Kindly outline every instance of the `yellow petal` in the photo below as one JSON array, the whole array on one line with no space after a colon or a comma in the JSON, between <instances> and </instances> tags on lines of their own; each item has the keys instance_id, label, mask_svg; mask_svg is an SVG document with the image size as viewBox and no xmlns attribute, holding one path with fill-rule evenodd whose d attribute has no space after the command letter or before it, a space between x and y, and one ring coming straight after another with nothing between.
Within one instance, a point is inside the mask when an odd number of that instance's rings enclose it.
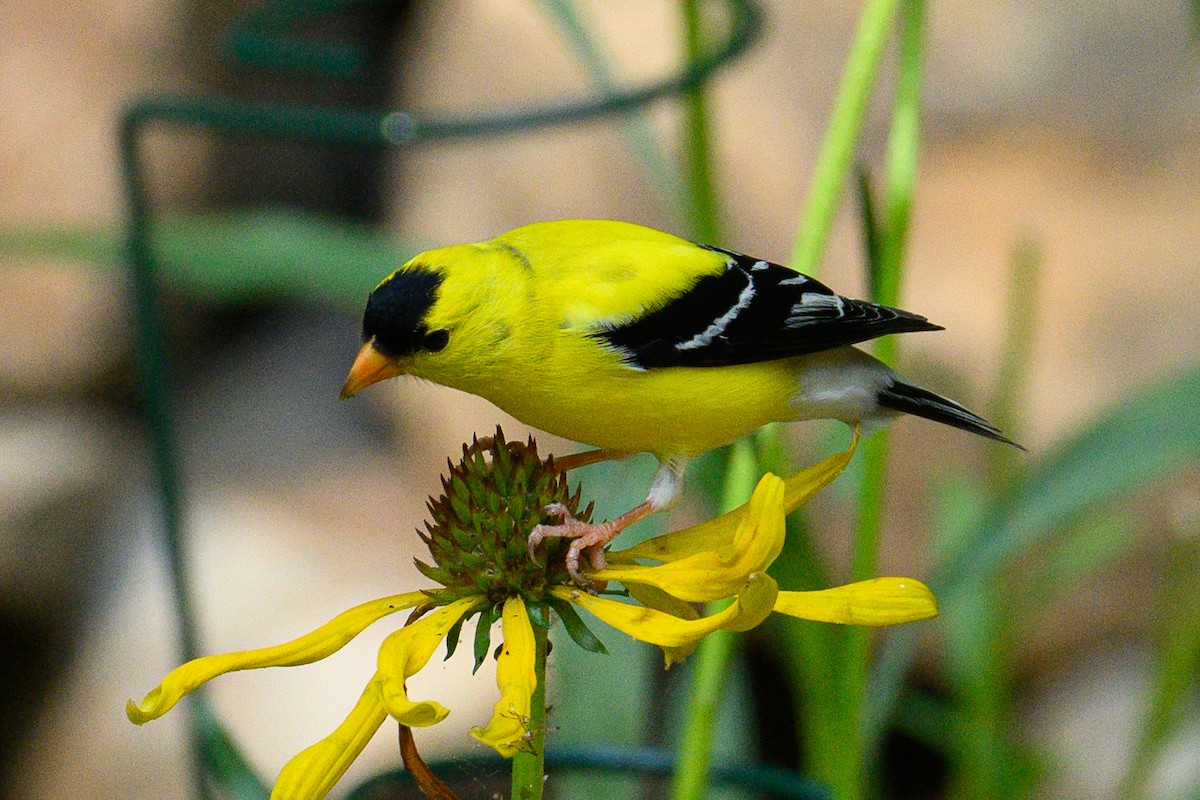
<instances>
[{"instance_id":1,"label":"yellow petal","mask_svg":"<svg viewBox=\"0 0 1200 800\"><path fill-rule=\"evenodd\" d=\"M413 702L408 698L405 683L407 679L421 670L452 627L466 614L486 602L481 596L472 596L461 599L432 611L417 621L390 634L381 645L378 655L378 673L380 677L382 702L389 714L403 724L413 727L429 726L441 721L449 712L445 707L434 701Z\"/></svg>"},{"instance_id":2,"label":"yellow petal","mask_svg":"<svg viewBox=\"0 0 1200 800\"><path fill-rule=\"evenodd\" d=\"M700 524L654 537L625 550L608 553L609 564L627 564L636 559L649 559L666 562L672 561L705 551L726 552L731 546L731 541L741 519L747 512L747 506L743 505L726 514ZM859 433L856 426L850 446L847 449L793 475L785 480L783 504L785 515L806 502L836 478L848 465L859 442Z\"/></svg>"},{"instance_id":3,"label":"yellow petal","mask_svg":"<svg viewBox=\"0 0 1200 800\"><path fill-rule=\"evenodd\" d=\"M630 583L626 588L633 599L645 606L683 619L692 620L698 619L700 615L694 605L678 599L655 587L633 583Z\"/></svg>"},{"instance_id":4,"label":"yellow petal","mask_svg":"<svg viewBox=\"0 0 1200 800\"><path fill-rule=\"evenodd\" d=\"M162 716L185 695L212 679L228 672L274 666L292 666L305 664L325 658L341 648L372 623L385 616L415 606L428 600L424 592L411 592L370 601L344 612L310 633L277 646L203 657L190 661L172 671L139 703L128 701L126 710L129 720L139 725Z\"/></svg>"},{"instance_id":5,"label":"yellow petal","mask_svg":"<svg viewBox=\"0 0 1200 800\"><path fill-rule=\"evenodd\" d=\"M502 614L503 647L497 661L497 683L501 693L500 699L494 706L494 713L486 727L473 729L470 735L495 749L502 756L511 758L519 751L527 738L532 696L537 684L535 669L535 643L533 631L523 600L517 596L506 599Z\"/></svg>"},{"instance_id":6,"label":"yellow petal","mask_svg":"<svg viewBox=\"0 0 1200 800\"><path fill-rule=\"evenodd\" d=\"M594 596L578 590L565 587L555 587L550 591L556 596L575 603L592 613L606 623L630 636L670 650L694 646L701 638L718 629L742 631L755 627L770 614L774 606L778 588L774 580L762 573L751 577L734 602L724 609L709 616L693 620L682 619L674 615L637 605ZM672 660L668 651L668 661Z\"/></svg>"},{"instance_id":7,"label":"yellow petal","mask_svg":"<svg viewBox=\"0 0 1200 800\"><path fill-rule=\"evenodd\" d=\"M882 577L820 591L780 592L775 603L775 611L791 616L816 621L866 626L883 626L905 623L933 617L938 614L937 600L926 585L912 578Z\"/></svg>"},{"instance_id":8,"label":"yellow petal","mask_svg":"<svg viewBox=\"0 0 1200 800\"><path fill-rule=\"evenodd\" d=\"M765 571L781 552L786 532L783 506L784 481L769 473L760 480L742 515L725 517L736 526L727 546L715 551L700 552L654 566L636 564L612 566L594 574L597 581L619 581L627 586L637 584L655 587L681 600L689 602L705 602L732 596L742 589L751 574Z\"/></svg>"},{"instance_id":9,"label":"yellow petal","mask_svg":"<svg viewBox=\"0 0 1200 800\"><path fill-rule=\"evenodd\" d=\"M329 735L292 758L284 767L277 779L271 795L272 800L318 800L325 797L377 731L387 715L381 700L379 675L375 674L348 717Z\"/></svg>"}]
</instances>

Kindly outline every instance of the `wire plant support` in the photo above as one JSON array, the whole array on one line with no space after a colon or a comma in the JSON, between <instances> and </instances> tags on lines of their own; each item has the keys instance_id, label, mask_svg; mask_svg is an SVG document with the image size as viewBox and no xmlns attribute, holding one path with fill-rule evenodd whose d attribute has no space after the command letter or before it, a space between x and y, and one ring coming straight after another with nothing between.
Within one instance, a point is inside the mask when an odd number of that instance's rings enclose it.
<instances>
[{"instance_id":1,"label":"wire plant support","mask_svg":"<svg viewBox=\"0 0 1200 800\"><path fill-rule=\"evenodd\" d=\"M179 618L179 647L185 660L199 656L198 632L188 586L184 538L185 488L181 480L171 399L172 381L160 296L160 258L155 245L155 210L150 203L142 138L148 128L161 125L251 137L332 144L400 148L438 141L501 136L598 119L634 115L655 102L682 98L711 79L719 70L747 51L760 34L762 15L752 0L723 0L728 24L725 36L670 76L641 85L607 87L592 96L524 107L488 110L470 115L436 115L386 109L337 108L248 101L230 97L157 94L138 99L125 109L119 122L118 145L128 215L124 252L130 272L134 305L138 377L161 514L162 535L169 566L174 605ZM350 79L362 73L367 58L358 46L297 36L296 25L324 15L379 4L379 0L275 0L242 16L227 33L227 57L245 66ZM200 796L208 796L209 777L203 763L197 765ZM191 726L200 752L205 753L200 721Z\"/></svg>"}]
</instances>

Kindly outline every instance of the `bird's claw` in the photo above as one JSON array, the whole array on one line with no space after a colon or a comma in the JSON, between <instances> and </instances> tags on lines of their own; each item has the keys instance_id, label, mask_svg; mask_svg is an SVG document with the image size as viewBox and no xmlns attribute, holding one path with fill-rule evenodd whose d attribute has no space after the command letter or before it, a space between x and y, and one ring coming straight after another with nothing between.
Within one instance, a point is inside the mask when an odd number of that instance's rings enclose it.
<instances>
[{"instance_id":1,"label":"bird's claw","mask_svg":"<svg viewBox=\"0 0 1200 800\"><path fill-rule=\"evenodd\" d=\"M544 513L562 520L557 525L540 524L534 527L529 536L528 545L531 558L536 558L535 550L545 539L556 537L573 539L564 559L569 574L576 582L586 583L579 570L579 563L582 554L587 551L588 561L593 571L603 570L606 565L604 547L620 532L611 521L597 524L583 522L573 517L566 506L560 503L552 503L543 508Z\"/></svg>"},{"instance_id":2,"label":"bird's claw","mask_svg":"<svg viewBox=\"0 0 1200 800\"><path fill-rule=\"evenodd\" d=\"M586 524L574 518L567 507L561 503L550 503L542 508L544 513L560 520L559 525L551 525L539 524L534 527L528 538L528 549L531 560L536 560L536 550L546 538L550 538L558 536L569 536L569 533L561 532L560 529Z\"/></svg>"},{"instance_id":3,"label":"bird's claw","mask_svg":"<svg viewBox=\"0 0 1200 800\"><path fill-rule=\"evenodd\" d=\"M580 522L572 516L568 507L562 503L554 502L543 507L543 512L551 516L556 517L565 522L573 522L577 523Z\"/></svg>"}]
</instances>

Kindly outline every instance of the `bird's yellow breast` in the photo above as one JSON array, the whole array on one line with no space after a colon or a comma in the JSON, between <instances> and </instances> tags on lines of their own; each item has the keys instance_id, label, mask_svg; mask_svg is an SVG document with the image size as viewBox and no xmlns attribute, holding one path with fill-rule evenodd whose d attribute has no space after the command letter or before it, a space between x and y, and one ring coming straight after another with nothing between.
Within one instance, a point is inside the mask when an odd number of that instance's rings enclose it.
<instances>
[{"instance_id":1,"label":"bird's yellow breast","mask_svg":"<svg viewBox=\"0 0 1200 800\"><path fill-rule=\"evenodd\" d=\"M575 370L559 370L558 377L541 385L546 391L496 392L491 399L508 412L535 426L573 440L608 449L631 452L651 452L664 457L676 454L697 454L726 443L769 422L790 419L794 414L786 402L795 392L798 379L779 362L729 367L719 376L707 368L671 368L642 372L629 371L598 381Z\"/></svg>"},{"instance_id":2,"label":"bird's yellow breast","mask_svg":"<svg viewBox=\"0 0 1200 800\"><path fill-rule=\"evenodd\" d=\"M510 340L481 351L475 364L447 374L440 370L413 373L484 397L527 424L575 441L616 451L651 452L659 455L696 454L727 443L771 421L791 420L795 414L788 401L797 392L798 372L791 359L719 368L676 368L637 370L622 363L619 355L573 329L539 329L541 340L519 345L515 327Z\"/></svg>"},{"instance_id":3,"label":"bird's yellow breast","mask_svg":"<svg viewBox=\"0 0 1200 800\"><path fill-rule=\"evenodd\" d=\"M724 256L664 233L620 222L585 221L566 226L543 223L518 228L490 242L431 251L419 258L435 269L446 263L440 298L429 319L430 327L450 328L450 343L442 353L417 357L410 373L485 397L522 421L566 438L606 449L663 455L694 454L728 443L768 422L795 418L788 400L796 395L798 368L793 359L711 368L677 367L640 370L626 364L621 354L594 334L605 326L616 326L661 307L700 278L726 269Z\"/></svg>"}]
</instances>

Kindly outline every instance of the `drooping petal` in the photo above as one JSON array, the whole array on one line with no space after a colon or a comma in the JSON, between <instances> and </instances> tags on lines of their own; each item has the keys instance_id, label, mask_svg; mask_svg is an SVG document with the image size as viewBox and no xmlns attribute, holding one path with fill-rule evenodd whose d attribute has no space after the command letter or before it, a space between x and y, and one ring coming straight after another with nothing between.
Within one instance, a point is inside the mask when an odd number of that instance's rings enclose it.
<instances>
[{"instance_id":1,"label":"drooping petal","mask_svg":"<svg viewBox=\"0 0 1200 800\"><path fill-rule=\"evenodd\" d=\"M469 596L434 610L424 617L390 634L381 645L378 655L378 672L381 684L380 691L383 704L389 714L403 724L413 727L429 726L441 721L450 712L436 701L413 702L407 697L406 680L421 670L452 627L466 614L486 602L481 596Z\"/></svg>"},{"instance_id":2,"label":"drooping petal","mask_svg":"<svg viewBox=\"0 0 1200 800\"><path fill-rule=\"evenodd\" d=\"M732 545L732 539L741 517L747 513L747 505L743 505L726 514L700 524L654 537L625 550L607 553L607 559L610 564L627 564L636 559L650 559L664 562L677 560L704 551L728 552ZM796 473L784 480L783 506L785 514L806 502L835 479L848 465L859 442L859 433L856 427L849 448Z\"/></svg>"},{"instance_id":3,"label":"drooping petal","mask_svg":"<svg viewBox=\"0 0 1200 800\"><path fill-rule=\"evenodd\" d=\"M594 574L594 579L601 581L619 581L627 586L637 584L655 587L681 600L689 602L705 602L732 596L742 589L751 574L765 571L781 552L785 539L784 481L769 473L762 478L741 514L722 517L726 524L736 526L731 535L727 537L728 545L713 551L699 552L654 566L635 564L611 566Z\"/></svg>"},{"instance_id":4,"label":"drooping petal","mask_svg":"<svg viewBox=\"0 0 1200 800\"><path fill-rule=\"evenodd\" d=\"M349 609L308 634L277 646L203 657L187 662L169 673L139 704L128 700L126 711L129 719L139 725L160 717L172 708L183 696L216 677L229 672L273 666L296 666L320 660L339 650L371 624L383 617L428 601L428 595L420 591L380 598Z\"/></svg>"},{"instance_id":5,"label":"drooping petal","mask_svg":"<svg viewBox=\"0 0 1200 800\"><path fill-rule=\"evenodd\" d=\"M494 707L493 715L486 727L472 729L471 736L492 747L502 756L510 758L516 755L527 738L531 707L531 699L537 684L535 669L535 641L533 631L524 602L518 595L505 600L502 616L503 647L497 660L497 683L502 695Z\"/></svg>"},{"instance_id":6,"label":"drooping petal","mask_svg":"<svg viewBox=\"0 0 1200 800\"><path fill-rule=\"evenodd\" d=\"M606 623L630 636L664 648L668 656L668 665L680 659L672 657L672 652L681 653L715 630L722 629L741 631L749 630L762 622L772 611L778 591L775 581L764 574L753 575L735 600L726 608L709 616L693 620L685 619L650 608L594 596L576 589L557 587L551 590L554 595L580 605Z\"/></svg>"},{"instance_id":7,"label":"drooping petal","mask_svg":"<svg viewBox=\"0 0 1200 800\"><path fill-rule=\"evenodd\" d=\"M779 592L774 610L787 615L815 621L865 626L883 626L905 623L933 617L939 613L936 598L924 583L910 578L882 577L819 591Z\"/></svg>"},{"instance_id":8,"label":"drooping petal","mask_svg":"<svg viewBox=\"0 0 1200 800\"><path fill-rule=\"evenodd\" d=\"M693 620L698 619L700 615L693 604L682 601L653 586L631 583L626 588L632 598L647 607L687 620Z\"/></svg>"},{"instance_id":9,"label":"drooping petal","mask_svg":"<svg viewBox=\"0 0 1200 800\"><path fill-rule=\"evenodd\" d=\"M319 800L325 797L378 730L387 715L382 703L379 674L375 674L348 717L329 735L292 758L284 767L277 779L271 795L272 800Z\"/></svg>"}]
</instances>

